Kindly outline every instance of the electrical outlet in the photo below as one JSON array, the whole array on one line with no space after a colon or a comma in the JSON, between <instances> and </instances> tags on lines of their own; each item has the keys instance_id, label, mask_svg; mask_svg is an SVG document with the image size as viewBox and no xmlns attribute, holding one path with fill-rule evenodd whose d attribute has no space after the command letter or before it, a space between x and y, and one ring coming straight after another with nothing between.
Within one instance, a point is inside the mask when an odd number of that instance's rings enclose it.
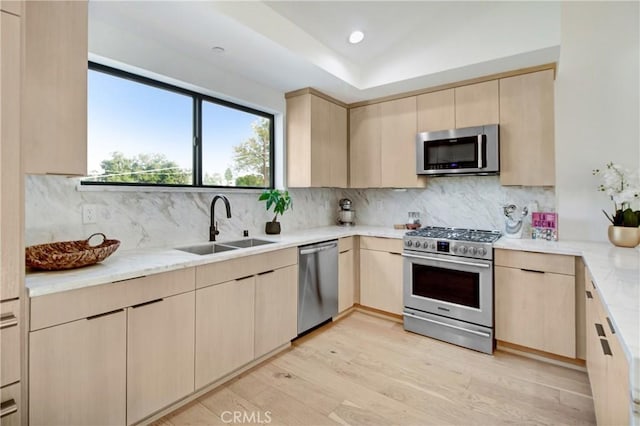
<instances>
[{"instance_id":1,"label":"electrical outlet","mask_svg":"<svg viewBox=\"0 0 640 426\"><path fill-rule=\"evenodd\" d=\"M83 224L93 224L97 223L97 205L93 204L86 204L82 206L82 214Z\"/></svg>"}]
</instances>

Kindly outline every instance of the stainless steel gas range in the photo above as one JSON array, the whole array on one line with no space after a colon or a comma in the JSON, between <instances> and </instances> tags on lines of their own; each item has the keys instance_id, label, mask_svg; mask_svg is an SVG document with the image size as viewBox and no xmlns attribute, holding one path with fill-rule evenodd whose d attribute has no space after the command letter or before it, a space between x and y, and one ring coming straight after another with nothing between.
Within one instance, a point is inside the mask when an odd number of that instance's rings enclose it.
<instances>
[{"instance_id":1,"label":"stainless steel gas range","mask_svg":"<svg viewBox=\"0 0 640 426\"><path fill-rule=\"evenodd\" d=\"M501 232L453 228L426 227L408 232L404 235L403 274L404 329L486 353L492 353L494 346L493 322L494 316L493 306L494 290L493 242L501 237Z\"/></svg>"}]
</instances>

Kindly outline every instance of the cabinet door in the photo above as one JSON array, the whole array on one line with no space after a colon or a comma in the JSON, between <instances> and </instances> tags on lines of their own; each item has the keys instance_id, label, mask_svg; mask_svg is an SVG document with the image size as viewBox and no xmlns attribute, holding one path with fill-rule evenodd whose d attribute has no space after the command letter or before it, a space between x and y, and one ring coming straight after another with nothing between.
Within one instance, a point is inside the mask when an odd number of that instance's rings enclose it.
<instances>
[{"instance_id":1,"label":"cabinet door","mask_svg":"<svg viewBox=\"0 0 640 426\"><path fill-rule=\"evenodd\" d=\"M575 359L576 340L575 335L575 276L495 266L495 300L496 304L495 319L495 339Z\"/></svg>"},{"instance_id":2,"label":"cabinet door","mask_svg":"<svg viewBox=\"0 0 640 426\"><path fill-rule=\"evenodd\" d=\"M113 313L100 315L40 330L30 333L29 386L29 416L30 424L39 425L45 424L58 425L107 425L124 424L126 420L126 316L124 309Z\"/></svg>"},{"instance_id":3,"label":"cabinet door","mask_svg":"<svg viewBox=\"0 0 640 426\"><path fill-rule=\"evenodd\" d=\"M256 280L255 297L255 359L280 346L289 342L297 335L298 267L295 265L258 275Z\"/></svg>"},{"instance_id":4,"label":"cabinet door","mask_svg":"<svg viewBox=\"0 0 640 426\"><path fill-rule=\"evenodd\" d=\"M549 186L555 185L554 115L554 92L553 69L500 79L500 148L501 162L500 181L502 185Z\"/></svg>"},{"instance_id":5,"label":"cabinet door","mask_svg":"<svg viewBox=\"0 0 640 426\"><path fill-rule=\"evenodd\" d=\"M417 96L417 132L422 132L455 129L455 108L454 89L449 89L425 94Z\"/></svg>"},{"instance_id":6,"label":"cabinet door","mask_svg":"<svg viewBox=\"0 0 640 426\"><path fill-rule=\"evenodd\" d=\"M347 250L339 253L339 283L338 306L338 312L342 312L354 305L354 296L355 292L354 285L355 280L354 273L354 250Z\"/></svg>"},{"instance_id":7,"label":"cabinet door","mask_svg":"<svg viewBox=\"0 0 640 426\"><path fill-rule=\"evenodd\" d=\"M0 386L4 386L19 381L21 374L21 353L20 349L21 333L21 329L20 324L21 320L20 309L21 300L17 299L0 303Z\"/></svg>"},{"instance_id":8,"label":"cabinet door","mask_svg":"<svg viewBox=\"0 0 640 426\"><path fill-rule=\"evenodd\" d=\"M215 285L201 289L196 291L196 329L195 362L195 388L199 389L211 383L254 359L254 319L255 277L251 276L246 278Z\"/></svg>"},{"instance_id":9,"label":"cabinet door","mask_svg":"<svg viewBox=\"0 0 640 426\"><path fill-rule=\"evenodd\" d=\"M0 390L0 408L1 406L0 423L3 426L20 426L21 424L22 409L21 398L21 383L16 383L9 386L3 387Z\"/></svg>"},{"instance_id":10,"label":"cabinet door","mask_svg":"<svg viewBox=\"0 0 640 426\"><path fill-rule=\"evenodd\" d=\"M87 82L88 22L86 1L28 1L25 5L25 28L23 120L23 144L25 173L42 174L87 175Z\"/></svg>"},{"instance_id":11,"label":"cabinet door","mask_svg":"<svg viewBox=\"0 0 640 426\"><path fill-rule=\"evenodd\" d=\"M455 127L460 128L501 123L499 111L498 80L489 81L455 88Z\"/></svg>"},{"instance_id":12,"label":"cabinet door","mask_svg":"<svg viewBox=\"0 0 640 426\"><path fill-rule=\"evenodd\" d=\"M610 347L610 355L606 356L607 366L606 384L607 386L607 400L605 406L608 412L608 421L604 424L617 425L626 425L630 424L630 408L632 404L631 396L629 365L625 354L616 334L610 334L608 340Z\"/></svg>"},{"instance_id":13,"label":"cabinet door","mask_svg":"<svg viewBox=\"0 0 640 426\"><path fill-rule=\"evenodd\" d=\"M602 342L606 341L607 335L606 331L600 317L598 296L595 290L588 289L589 293L586 300L586 361L589 379L593 398L596 417L598 424L605 424L607 405L608 393L606 389L607 383L607 360L603 350Z\"/></svg>"},{"instance_id":14,"label":"cabinet door","mask_svg":"<svg viewBox=\"0 0 640 426\"><path fill-rule=\"evenodd\" d=\"M0 44L1 66L0 73L1 97L0 136L2 141L0 148L0 299L5 300L19 297L22 284L22 274L24 270L24 254L22 240L23 226L22 222L23 190L21 167L20 140L20 109L15 106L20 105L20 18L5 12L0 12Z\"/></svg>"},{"instance_id":15,"label":"cabinet door","mask_svg":"<svg viewBox=\"0 0 640 426\"><path fill-rule=\"evenodd\" d=\"M347 113L345 108L311 94L311 155L310 159L311 173L311 187L346 187L347 183Z\"/></svg>"},{"instance_id":16,"label":"cabinet door","mask_svg":"<svg viewBox=\"0 0 640 426\"><path fill-rule=\"evenodd\" d=\"M357 188L380 187L381 183L381 159L380 108L380 104L374 104L350 109L350 187Z\"/></svg>"},{"instance_id":17,"label":"cabinet door","mask_svg":"<svg viewBox=\"0 0 640 426\"><path fill-rule=\"evenodd\" d=\"M127 423L132 424L194 391L194 341L195 291L182 294L135 306L127 309Z\"/></svg>"},{"instance_id":18,"label":"cabinet door","mask_svg":"<svg viewBox=\"0 0 640 426\"><path fill-rule=\"evenodd\" d=\"M417 187L424 187L427 179L416 174L416 133L417 126L416 97L411 97L380 103L381 159L381 186L402 188Z\"/></svg>"},{"instance_id":19,"label":"cabinet door","mask_svg":"<svg viewBox=\"0 0 640 426\"><path fill-rule=\"evenodd\" d=\"M361 276L360 289L360 303L365 306L400 315L403 309L402 292L402 258L400 254L387 252L360 249L360 271Z\"/></svg>"}]
</instances>

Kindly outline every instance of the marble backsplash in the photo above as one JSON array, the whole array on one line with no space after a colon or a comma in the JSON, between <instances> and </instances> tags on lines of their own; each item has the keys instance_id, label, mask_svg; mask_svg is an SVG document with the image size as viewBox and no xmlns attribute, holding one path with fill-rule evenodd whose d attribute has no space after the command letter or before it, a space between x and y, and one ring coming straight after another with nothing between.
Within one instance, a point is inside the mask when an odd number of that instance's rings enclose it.
<instances>
[{"instance_id":1,"label":"marble backsplash","mask_svg":"<svg viewBox=\"0 0 640 426\"><path fill-rule=\"evenodd\" d=\"M25 243L29 245L55 241L83 239L95 232L103 232L109 237L121 240L123 249L179 246L208 240L210 203L217 191L195 192L173 191L169 192L115 191L77 191L78 179L55 176L27 176L25 184ZM427 188L403 190L380 189L290 189L295 207L280 218L283 232L335 224L339 198L350 197L356 211L356 223L361 225L390 226L397 223L406 223L409 211L420 212L423 225L459 227L502 230L504 225L502 206L507 203L554 212L555 200L553 188L513 187L501 187L498 177L473 177L430 178ZM232 210L232 219L227 219L221 201L216 208L221 240L241 238L243 229L252 235L264 234L264 223L274 215L266 212L264 203L257 201L259 191L237 192L226 191ZM82 224L82 206L90 203L97 207L97 224ZM524 230L524 236L529 235L530 215Z\"/></svg>"},{"instance_id":2,"label":"marble backsplash","mask_svg":"<svg viewBox=\"0 0 640 426\"><path fill-rule=\"evenodd\" d=\"M210 219L210 202L218 191L196 192L173 191L168 192L114 191L77 191L78 179L55 176L27 176L25 184L25 244L29 245L56 241L85 239L94 232L101 232L112 238L121 240L121 249L179 246L208 240ZM257 201L260 190L241 192L224 192L230 201L232 218L227 220L223 203L219 201L216 205L216 216L220 231L219 240L241 239L244 230L248 230L250 236L264 234L265 222L273 219L273 212L266 213L264 202ZM329 189L292 189L293 208L279 218L283 232L328 225L335 223L335 212L340 193ZM97 205L97 224L82 224L82 207L86 204Z\"/></svg>"},{"instance_id":3,"label":"marble backsplash","mask_svg":"<svg viewBox=\"0 0 640 426\"><path fill-rule=\"evenodd\" d=\"M409 211L419 212L422 225L480 229L504 231L504 218L502 206L508 203L515 204L519 207L527 206L530 211L555 211L555 195L553 187L534 187L500 186L499 176L470 176L466 177L441 177L429 179L427 187L423 189L394 190L390 189L354 189L344 190L344 195L352 200L357 224L384 226L407 223ZM525 219L523 238L530 238L531 213Z\"/></svg>"}]
</instances>

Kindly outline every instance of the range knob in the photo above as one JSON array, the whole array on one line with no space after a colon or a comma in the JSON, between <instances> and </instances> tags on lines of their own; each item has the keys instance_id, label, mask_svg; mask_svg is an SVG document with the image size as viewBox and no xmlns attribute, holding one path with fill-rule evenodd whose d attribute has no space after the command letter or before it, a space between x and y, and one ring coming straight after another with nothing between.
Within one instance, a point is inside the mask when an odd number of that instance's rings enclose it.
<instances>
[{"instance_id":1,"label":"range knob","mask_svg":"<svg viewBox=\"0 0 640 426\"><path fill-rule=\"evenodd\" d=\"M470 249L469 247L469 252L471 255L475 255L476 253L476 249L475 247L471 247Z\"/></svg>"},{"instance_id":2,"label":"range knob","mask_svg":"<svg viewBox=\"0 0 640 426\"><path fill-rule=\"evenodd\" d=\"M421 246L420 242L418 241L414 241L414 244L415 248L420 248Z\"/></svg>"},{"instance_id":3,"label":"range knob","mask_svg":"<svg viewBox=\"0 0 640 426\"><path fill-rule=\"evenodd\" d=\"M465 246L459 246L457 250L457 252L464 254L466 254L467 250L467 247Z\"/></svg>"},{"instance_id":4,"label":"range knob","mask_svg":"<svg viewBox=\"0 0 640 426\"><path fill-rule=\"evenodd\" d=\"M485 256L487 254L487 250L485 248L481 247L479 248L478 249L478 254L482 256Z\"/></svg>"},{"instance_id":5,"label":"range knob","mask_svg":"<svg viewBox=\"0 0 640 426\"><path fill-rule=\"evenodd\" d=\"M435 242L431 242L429 246L430 249L435 250L436 248L436 244Z\"/></svg>"},{"instance_id":6,"label":"range knob","mask_svg":"<svg viewBox=\"0 0 640 426\"><path fill-rule=\"evenodd\" d=\"M407 240L405 244L406 244L407 247L412 247L413 243L411 240Z\"/></svg>"}]
</instances>

